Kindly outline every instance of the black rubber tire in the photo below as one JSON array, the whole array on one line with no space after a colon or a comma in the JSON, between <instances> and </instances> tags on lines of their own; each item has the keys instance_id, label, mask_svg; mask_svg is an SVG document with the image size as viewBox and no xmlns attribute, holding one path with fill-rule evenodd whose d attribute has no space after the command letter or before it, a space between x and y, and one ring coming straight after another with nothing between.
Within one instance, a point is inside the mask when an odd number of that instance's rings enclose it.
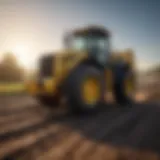
<instances>
[{"instance_id":1,"label":"black rubber tire","mask_svg":"<svg viewBox=\"0 0 160 160\"><path fill-rule=\"evenodd\" d=\"M81 113L93 111L97 109L97 107L102 100L104 96L104 83L103 72L95 67L87 65L80 65L72 72L68 78L67 82L65 86L65 94L67 98L68 107L71 112L77 113ZM86 104L83 100L81 93L81 86L83 82L84 79L88 77L94 77L98 79L100 86L101 93L100 98L95 104L89 105L91 104Z\"/></svg>"},{"instance_id":2,"label":"black rubber tire","mask_svg":"<svg viewBox=\"0 0 160 160\"><path fill-rule=\"evenodd\" d=\"M114 82L113 91L116 102L117 103L122 106L132 106L130 105L135 103L133 98L128 96L125 92L125 78L130 75L132 74L133 75L132 71L128 69L128 70L123 69L125 68L117 67L114 71Z\"/></svg>"}]
</instances>

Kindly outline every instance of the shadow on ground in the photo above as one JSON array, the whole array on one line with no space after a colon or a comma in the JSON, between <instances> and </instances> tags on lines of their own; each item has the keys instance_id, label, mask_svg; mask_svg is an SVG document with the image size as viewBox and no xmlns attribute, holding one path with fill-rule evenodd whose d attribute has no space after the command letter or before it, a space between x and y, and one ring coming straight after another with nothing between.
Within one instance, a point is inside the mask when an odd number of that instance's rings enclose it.
<instances>
[{"instance_id":1,"label":"shadow on ground","mask_svg":"<svg viewBox=\"0 0 160 160\"><path fill-rule=\"evenodd\" d=\"M159 139L160 131L160 107L156 104L138 104L134 106L128 106L128 108L117 108L109 106L103 106L100 110L95 113L86 114L80 115L73 115L69 117L71 118L61 119L60 117L56 120L58 123L62 123L69 126L75 131L76 131L86 138L99 143L108 144L115 146L122 147L127 147L139 150L146 150L155 152L160 153L160 137Z\"/></svg>"}]
</instances>

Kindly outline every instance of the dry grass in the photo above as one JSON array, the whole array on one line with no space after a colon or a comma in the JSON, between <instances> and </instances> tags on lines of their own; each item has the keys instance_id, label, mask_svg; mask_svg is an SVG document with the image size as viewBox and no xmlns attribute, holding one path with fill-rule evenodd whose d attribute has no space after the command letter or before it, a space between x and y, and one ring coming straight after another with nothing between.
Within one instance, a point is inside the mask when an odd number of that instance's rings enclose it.
<instances>
[{"instance_id":1,"label":"dry grass","mask_svg":"<svg viewBox=\"0 0 160 160\"><path fill-rule=\"evenodd\" d=\"M21 93L25 91L25 87L23 83L0 83L0 94L12 94Z\"/></svg>"}]
</instances>

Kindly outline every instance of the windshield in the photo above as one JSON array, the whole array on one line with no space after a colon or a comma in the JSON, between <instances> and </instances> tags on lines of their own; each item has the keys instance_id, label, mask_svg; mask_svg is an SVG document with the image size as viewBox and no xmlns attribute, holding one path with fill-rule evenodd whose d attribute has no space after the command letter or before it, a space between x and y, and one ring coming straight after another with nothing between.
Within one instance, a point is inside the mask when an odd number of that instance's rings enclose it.
<instances>
[{"instance_id":1,"label":"windshield","mask_svg":"<svg viewBox=\"0 0 160 160\"><path fill-rule=\"evenodd\" d=\"M86 50L87 46L86 39L85 37L77 37L73 38L72 45L71 43L72 46L70 47L76 50Z\"/></svg>"},{"instance_id":2,"label":"windshield","mask_svg":"<svg viewBox=\"0 0 160 160\"><path fill-rule=\"evenodd\" d=\"M108 51L109 47L109 43L108 38L104 37L99 37L91 36L93 37L89 36L88 37L86 36L76 36L78 37L74 37L71 44L72 46L70 47L76 50L88 50L86 51L94 49L101 51Z\"/></svg>"}]
</instances>

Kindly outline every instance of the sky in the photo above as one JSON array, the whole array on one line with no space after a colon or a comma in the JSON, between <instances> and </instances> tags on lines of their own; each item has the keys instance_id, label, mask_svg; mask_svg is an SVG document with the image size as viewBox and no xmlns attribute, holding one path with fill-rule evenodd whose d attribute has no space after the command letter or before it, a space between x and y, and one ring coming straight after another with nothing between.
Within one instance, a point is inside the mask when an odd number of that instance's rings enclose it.
<instances>
[{"instance_id":1,"label":"sky","mask_svg":"<svg viewBox=\"0 0 160 160\"><path fill-rule=\"evenodd\" d=\"M143 70L147 69L155 64L160 63L160 12L160 0L0 0L0 58L6 52L12 51L18 58L21 63L26 67L32 68L36 66L36 60L41 55L51 51L55 52L57 50L63 47L63 35L71 29L78 27L82 27L86 25L95 24L101 25L107 28L111 32L112 36L111 40L113 49L122 50L126 48L132 48L136 55L136 60L138 69Z\"/></svg>"}]
</instances>

